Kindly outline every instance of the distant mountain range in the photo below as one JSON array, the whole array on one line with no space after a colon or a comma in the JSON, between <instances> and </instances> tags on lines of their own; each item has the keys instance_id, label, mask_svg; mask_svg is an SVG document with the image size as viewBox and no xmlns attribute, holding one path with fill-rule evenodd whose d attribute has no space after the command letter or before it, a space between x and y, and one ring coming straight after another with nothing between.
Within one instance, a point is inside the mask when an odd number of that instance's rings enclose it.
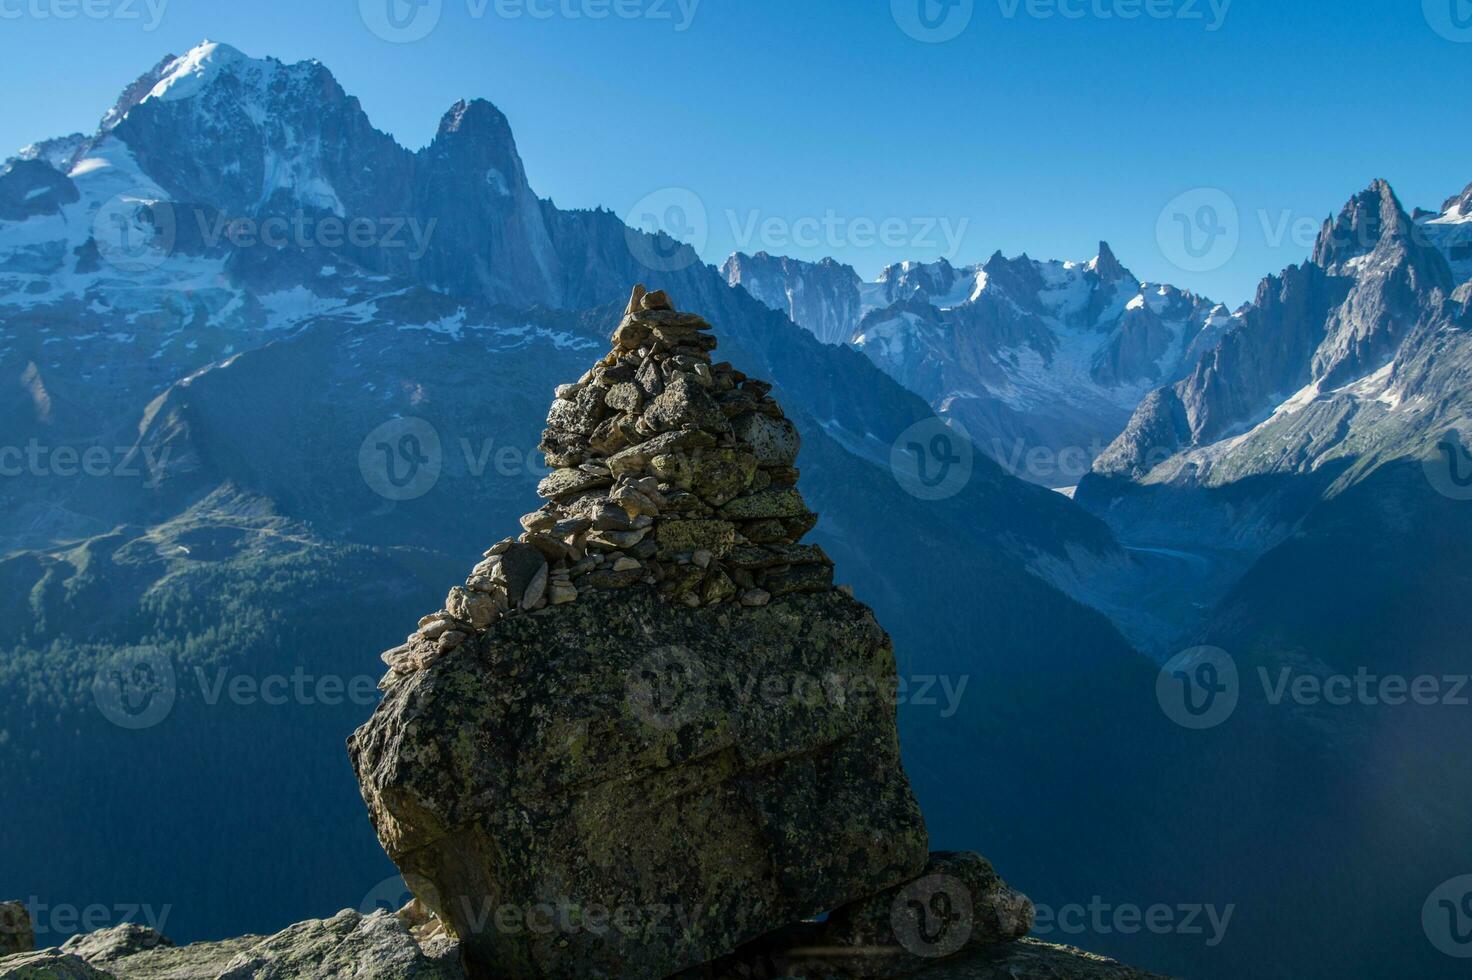
<instances>
[{"instance_id":1,"label":"distant mountain range","mask_svg":"<svg viewBox=\"0 0 1472 980\"><path fill-rule=\"evenodd\" d=\"M939 846L982 849L1019 888L1046 904L1238 903L1226 941L1092 929L1060 939L1188 976L1455 975L1416 927L1423 898L1458 869L1471 793L1466 714L1267 704L1254 671L1466 673L1472 590L1472 435L1466 420L1472 262L1472 188L1434 212L1407 213L1384 183L1359 194L1326 229L1312 259L1265 281L1255 301L1234 312L1168 285L1140 283L1105 246L1085 264L995 256L979 266L905 263L867 284L844 265L738 254L717 271L673 239L633 230L609 210L565 211L532 191L506 117L485 100L453 105L430 146L411 152L380 131L319 62L288 65L209 43L158 64L126 89L94 132L36 143L0 167L0 776L7 790L7 835L67 845L6 851L0 897L172 904L174 939L266 932L353 900L391 872L365 823L341 743L370 707L297 698L276 707L219 697L219 676L378 676L378 661L535 499L542 417L552 387L578 373L615 324L631 284L641 280L710 320L734 365L772 380L803 437L803 488L824 519L813 536L894 636L901 673L916 682L900 706L907 765ZM1238 716L1209 732L1177 726L1158 698L1159 661L1201 642L1235 656L1244 685ZM119 728L96 705L93 680L146 651L170 669L175 701L156 726ZM899 471L937 444L970 475L934 494ZM946 716L917 692L966 677L969 694ZM316 846L285 851L308 827Z\"/></svg>"},{"instance_id":2,"label":"distant mountain range","mask_svg":"<svg viewBox=\"0 0 1472 980\"><path fill-rule=\"evenodd\" d=\"M818 263L736 254L724 266L726 277L829 343L853 344L905 387L925 397L937 412L959 424L983 450L1017 476L1051 487L1072 487L1119 432L1142 397L1158 385L1178 379L1218 340L1230 319L1227 309L1174 287L1142 282L1121 265L1105 242L1096 258L1084 263L1006 258L999 252L984 264L957 269L947 261L892 265L873 283L863 283L852 269L827 260Z\"/></svg>"}]
</instances>

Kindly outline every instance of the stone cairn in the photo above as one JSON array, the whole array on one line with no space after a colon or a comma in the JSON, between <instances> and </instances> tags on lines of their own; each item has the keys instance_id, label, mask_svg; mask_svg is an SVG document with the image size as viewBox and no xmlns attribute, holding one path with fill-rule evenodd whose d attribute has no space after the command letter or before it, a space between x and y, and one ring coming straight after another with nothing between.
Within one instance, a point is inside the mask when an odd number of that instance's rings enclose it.
<instances>
[{"instance_id":1,"label":"stone cairn","mask_svg":"<svg viewBox=\"0 0 1472 980\"><path fill-rule=\"evenodd\" d=\"M726 362L711 363L717 341L701 316L676 311L667 294L635 286L626 313L612 337L613 349L576 383L558 387L540 447L553 470L537 488L546 505L522 518L523 534L493 544L463 585L450 590L444 609L423 618L407 643L383 655L391 670L387 683L418 670L507 617L575 601L590 590L622 589L641 583L656 587L665 598L692 608L725 604L759 607L784 594L825 591L833 587L833 564L820 547L798 543L818 522L797 491L799 435L763 382L749 378Z\"/></svg>"}]
</instances>

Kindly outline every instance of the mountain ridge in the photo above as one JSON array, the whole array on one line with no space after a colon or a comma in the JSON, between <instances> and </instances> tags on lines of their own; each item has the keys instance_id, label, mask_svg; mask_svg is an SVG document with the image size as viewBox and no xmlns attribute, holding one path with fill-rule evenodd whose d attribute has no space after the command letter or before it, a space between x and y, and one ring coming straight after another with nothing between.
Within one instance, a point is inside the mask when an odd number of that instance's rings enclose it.
<instances>
[{"instance_id":1,"label":"mountain ridge","mask_svg":"<svg viewBox=\"0 0 1472 980\"><path fill-rule=\"evenodd\" d=\"M1229 321L1225 308L1170 286L1144 283L1127 270L1104 241L1089 262L1038 262L1025 255L1010 260L999 250L983 263L958 268L945 259L932 263L903 262L886 268L874 283L862 283L851 267L737 253L724 266L725 275L827 342L854 345L904 386L924 397L941 416L954 420L986 452L1015 475L1051 487L1076 485L1092 460L1123 429L1135 405L1156 383L1178 377L1202 350L1209 349ZM1047 467L1021 462L1040 452L1051 462Z\"/></svg>"}]
</instances>

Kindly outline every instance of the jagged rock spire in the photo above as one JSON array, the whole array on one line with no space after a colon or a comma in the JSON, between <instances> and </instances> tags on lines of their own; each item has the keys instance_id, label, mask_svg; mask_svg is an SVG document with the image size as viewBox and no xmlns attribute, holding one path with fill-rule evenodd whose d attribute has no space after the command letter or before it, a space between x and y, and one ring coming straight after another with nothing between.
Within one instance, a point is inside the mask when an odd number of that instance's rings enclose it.
<instances>
[{"instance_id":1,"label":"jagged rock spire","mask_svg":"<svg viewBox=\"0 0 1472 980\"><path fill-rule=\"evenodd\" d=\"M758 607L784 594L832 589L832 563L819 547L798 543L817 521L797 490L799 433L770 395L771 387L711 358L718 343L709 323L695 314L677 312L667 294L639 285L612 337L613 349L577 381L557 388L541 446L553 471L538 486L544 505L521 519L522 533L494 544L463 585L450 590L445 609L424 618L406 645L384 655L397 674L411 673L507 616L572 602L589 591L648 586L670 601L692 608L724 604Z\"/></svg>"}]
</instances>

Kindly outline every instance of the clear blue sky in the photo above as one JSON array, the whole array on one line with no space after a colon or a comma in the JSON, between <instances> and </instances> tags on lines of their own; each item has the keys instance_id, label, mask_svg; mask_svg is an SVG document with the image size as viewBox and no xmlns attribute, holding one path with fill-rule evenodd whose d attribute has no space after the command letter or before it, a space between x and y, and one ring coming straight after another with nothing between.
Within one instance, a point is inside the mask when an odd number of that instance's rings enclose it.
<instances>
[{"instance_id":1,"label":"clear blue sky","mask_svg":"<svg viewBox=\"0 0 1472 980\"><path fill-rule=\"evenodd\" d=\"M1233 304L1248 298L1261 276L1301 259L1308 249L1289 223L1318 222L1378 175L1390 179L1408 206L1437 204L1472 181L1472 128L1465 123L1472 68L1472 4L1452 0L1232 0L1216 31L1212 0L975 0L972 11L927 0L700 0L686 26L680 0L443 0L435 30L413 43L387 43L367 28L357 0L0 0L1 148L92 126L123 85L160 58L211 37L258 56L323 60L378 125L414 148L431 138L442 111L460 97L487 97L509 114L535 189L564 206L604 205L626 214L642 197L671 186L692 189L708 213L707 257L716 262L737 246L814 257L832 253L870 278L888 262L947 252L938 220L965 231L956 260L977 262L996 249L1042 257L1090 258L1103 237L1140 277L1180 284ZM1239 248L1193 272L1171 261L1156 228L1164 207L1180 193L1203 187L1220 189L1239 210ZM966 28L945 44L915 41L922 1L943 30ZM892 242L872 242L857 218L891 223ZM788 243L787 229L806 217L795 231L820 232L812 248ZM601 20L565 14L623 11ZM389 0L363 0L373 17ZM149 3L164 5L153 31Z\"/></svg>"}]
</instances>

